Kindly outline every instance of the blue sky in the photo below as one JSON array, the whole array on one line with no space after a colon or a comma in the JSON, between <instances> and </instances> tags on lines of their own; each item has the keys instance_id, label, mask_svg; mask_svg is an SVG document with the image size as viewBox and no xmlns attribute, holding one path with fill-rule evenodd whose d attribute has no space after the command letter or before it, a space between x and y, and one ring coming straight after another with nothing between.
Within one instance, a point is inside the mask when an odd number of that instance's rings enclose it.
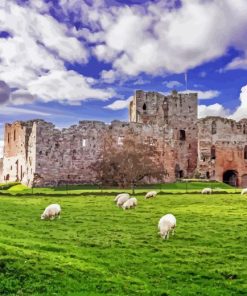
<instances>
[{"instance_id":1,"label":"blue sky","mask_svg":"<svg viewBox=\"0 0 247 296\"><path fill-rule=\"evenodd\" d=\"M5 122L41 118L53 122L59 127L65 127L84 119L91 119L109 122L114 119L129 120L127 107L133 93L137 89L156 91L166 93L174 89L186 92L185 73L187 73L187 91L199 91L199 117L211 115L225 116L239 120L247 115L247 0L166 0L158 1L77 0L1 0L0 8L0 147L3 143L3 126Z\"/></svg>"}]
</instances>

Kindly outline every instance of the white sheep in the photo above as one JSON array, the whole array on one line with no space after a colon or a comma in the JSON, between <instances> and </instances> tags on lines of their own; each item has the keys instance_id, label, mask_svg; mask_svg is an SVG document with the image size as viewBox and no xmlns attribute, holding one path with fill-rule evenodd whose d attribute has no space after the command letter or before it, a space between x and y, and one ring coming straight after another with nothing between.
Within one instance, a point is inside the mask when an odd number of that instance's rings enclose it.
<instances>
[{"instance_id":1,"label":"white sheep","mask_svg":"<svg viewBox=\"0 0 247 296\"><path fill-rule=\"evenodd\" d=\"M176 219L174 215L170 214L166 214L159 220L158 227L160 236L164 239L169 239L169 234L171 230L173 236L175 232L176 223Z\"/></svg>"},{"instance_id":2,"label":"white sheep","mask_svg":"<svg viewBox=\"0 0 247 296\"><path fill-rule=\"evenodd\" d=\"M119 194L115 197L114 202L117 202L120 197L125 196L129 198L130 198L130 195L127 193L122 193L120 194Z\"/></svg>"},{"instance_id":3,"label":"white sheep","mask_svg":"<svg viewBox=\"0 0 247 296\"><path fill-rule=\"evenodd\" d=\"M47 206L44 211L42 215L41 216L42 221L44 219L48 219L52 220L56 218L58 216L60 219L61 209L61 208L59 204L52 204L48 206Z\"/></svg>"},{"instance_id":4,"label":"white sheep","mask_svg":"<svg viewBox=\"0 0 247 296\"><path fill-rule=\"evenodd\" d=\"M124 210L128 209L133 208L136 206L137 206L137 199L133 197L129 199L122 205L122 207Z\"/></svg>"},{"instance_id":5,"label":"white sheep","mask_svg":"<svg viewBox=\"0 0 247 296\"><path fill-rule=\"evenodd\" d=\"M156 197L157 193L156 191L152 191L148 192L145 196L145 199L152 198L152 197Z\"/></svg>"},{"instance_id":6,"label":"white sheep","mask_svg":"<svg viewBox=\"0 0 247 296\"><path fill-rule=\"evenodd\" d=\"M117 201L117 206L120 207L129 199L129 195L124 195L120 197L119 197Z\"/></svg>"},{"instance_id":7,"label":"white sheep","mask_svg":"<svg viewBox=\"0 0 247 296\"><path fill-rule=\"evenodd\" d=\"M247 188L243 188L245 189L242 189L241 194L242 195L246 194L247 192Z\"/></svg>"},{"instance_id":8,"label":"white sheep","mask_svg":"<svg viewBox=\"0 0 247 296\"><path fill-rule=\"evenodd\" d=\"M203 194L211 194L212 193L212 189L210 188L205 188L200 192Z\"/></svg>"}]
</instances>

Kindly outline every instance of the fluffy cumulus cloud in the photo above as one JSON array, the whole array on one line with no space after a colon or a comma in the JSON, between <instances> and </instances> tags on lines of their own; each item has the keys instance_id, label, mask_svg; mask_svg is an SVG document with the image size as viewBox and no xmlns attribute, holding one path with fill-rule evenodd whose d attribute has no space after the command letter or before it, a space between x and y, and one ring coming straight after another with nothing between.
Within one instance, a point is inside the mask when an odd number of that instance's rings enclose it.
<instances>
[{"instance_id":1,"label":"fluffy cumulus cloud","mask_svg":"<svg viewBox=\"0 0 247 296\"><path fill-rule=\"evenodd\" d=\"M0 105L5 103L8 102L10 95L11 91L9 87L4 81L0 81Z\"/></svg>"},{"instance_id":2,"label":"fluffy cumulus cloud","mask_svg":"<svg viewBox=\"0 0 247 296\"><path fill-rule=\"evenodd\" d=\"M199 118L203 118L209 116L214 116L227 117L229 115L229 111L224 108L221 104L216 103L208 106L204 105L199 105L198 108L198 116Z\"/></svg>"},{"instance_id":3,"label":"fluffy cumulus cloud","mask_svg":"<svg viewBox=\"0 0 247 296\"><path fill-rule=\"evenodd\" d=\"M174 81L174 80L172 81L164 81L163 84L168 88L174 89L179 88L184 85L178 81Z\"/></svg>"},{"instance_id":4,"label":"fluffy cumulus cloud","mask_svg":"<svg viewBox=\"0 0 247 296\"><path fill-rule=\"evenodd\" d=\"M220 92L216 90L208 90L204 91L196 89L192 89L188 90L180 91L178 92L183 94L190 93L196 93L198 94L198 98L199 100L203 100L212 99L218 97L220 94ZM166 92L162 94L166 95L168 95L171 93L169 92Z\"/></svg>"},{"instance_id":5,"label":"fluffy cumulus cloud","mask_svg":"<svg viewBox=\"0 0 247 296\"><path fill-rule=\"evenodd\" d=\"M75 71L68 71L56 70L35 80L28 83L28 88L31 94L41 98L46 102L57 100L62 102L64 101L72 104L79 101L96 98L102 100L107 100L111 96L115 94L113 90L109 89L102 90L91 87L94 83L94 79L90 78L87 78L77 74Z\"/></svg>"},{"instance_id":6,"label":"fluffy cumulus cloud","mask_svg":"<svg viewBox=\"0 0 247 296\"><path fill-rule=\"evenodd\" d=\"M240 100L240 104L236 109L235 111L231 112L227 109L225 109L223 105L216 103L211 105L205 106L207 105L199 105L198 108L198 114L199 118L210 116L215 116L226 117L237 120L242 120L240 119L246 118L247 112L247 85L246 85L242 87L239 99Z\"/></svg>"},{"instance_id":7,"label":"fluffy cumulus cloud","mask_svg":"<svg viewBox=\"0 0 247 296\"><path fill-rule=\"evenodd\" d=\"M99 60L111 61L114 69L124 74L135 76L142 72L150 74L165 73L180 73L223 55L230 46L242 51L247 50L246 32L247 20L246 16L247 10L247 0L214 0L210 1L194 0L181 0L181 6L174 10L168 5L169 1L161 1L149 2L143 5L123 6L119 7L113 6L107 7L103 1L96 1L94 5L81 5L82 18L87 22L89 29L80 33L94 44L94 53ZM72 9L75 0L61 1L65 10ZM237 22L228 22L234 18Z\"/></svg>"},{"instance_id":8,"label":"fluffy cumulus cloud","mask_svg":"<svg viewBox=\"0 0 247 296\"><path fill-rule=\"evenodd\" d=\"M128 108L130 102L132 101L133 97L131 96L126 100L117 100L113 102L113 103L106 106L103 108L114 110L114 111L123 109Z\"/></svg>"},{"instance_id":9,"label":"fluffy cumulus cloud","mask_svg":"<svg viewBox=\"0 0 247 296\"><path fill-rule=\"evenodd\" d=\"M0 80L4 81L14 92L10 97L11 103L16 104L21 104L30 103L37 99L44 101L52 100L65 101L73 104L75 100L80 101L92 98L101 100L111 97L112 93L111 91L101 89L96 86L92 79L85 77L79 73L68 71L64 64L77 62L82 64L88 62L88 51L84 43L71 33L67 26L59 22L46 12L49 10L49 4L44 1L29 0L29 5L20 6L14 1L4 0L0 2L0 24L1 30L8 33L7 38L0 38Z\"/></svg>"},{"instance_id":10,"label":"fluffy cumulus cloud","mask_svg":"<svg viewBox=\"0 0 247 296\"><path fill-rule=\"evenodd\" d=\"M237 108L233 114L231 114L230 118L237 120L239 120L247 117L247 85L243 86L245 87L242 87L240 95L240 104L238 108Z\"/></svg>"},{"instance_id":11,"label":"fluffy cumulus cloud","mask_svg":"<svg viewBox=\"0 0 247 296\"><path fill-rule=\"evenodd\" d=\"M208 99L212 99L218 97L220 94L220 92L216 90L209 90L205 91L197 90L187 90L185 91L180 92L182 93L186 93L190 92L194 93L193 92L198 94L198 99L203 100Z\"/></svg>"}]
</instances>

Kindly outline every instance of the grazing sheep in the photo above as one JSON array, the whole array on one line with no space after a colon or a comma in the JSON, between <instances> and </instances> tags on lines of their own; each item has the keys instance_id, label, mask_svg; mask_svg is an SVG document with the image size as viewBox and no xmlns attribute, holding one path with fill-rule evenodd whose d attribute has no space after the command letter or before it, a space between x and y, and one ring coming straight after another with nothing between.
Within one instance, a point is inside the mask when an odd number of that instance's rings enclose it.
<instances>
[{"instance_id":1,"label":"grazing sheep","mask_svg":"<svg viewBox=\"0 0 247 296\"><path fill-rule=\"evenodd\" d=\"M61 209L61 208L59 204L52 204L48 206L47 206L42 215L41 214L41 219L48 219L52 220L56 218L58 216L60 219Z\"/></svg>"},{"instance_id":2,"label":"grazing sheep","mask_svg":"<svg viewBox=\"0 0 247 296\"><path fill-rule=\"evenodd\" d=\"M169 234L171 230L173 236L175 232L176 223L176 219L174 215L170 214L166 214L159 220L158 227L160 236L164 239L169 239Z\"/></svg>"},{"instance_id":3,"label":"grazing sheep","mask_svg":"<svg viewBox=\"0 0 247 296\"><path fill-rule=\"evenodd\" d=\"M247 188L243 188L245 189L242 189L241 194L242 195L246 194L247 192Z\"/></svg>"},{"instance_id":4,"label":"grazing sheep","mask_svg":"<svg viewBox=\"0 0 247 296\"><path fill-rule=\"evenodd\" d=\"M129 195L124 195L120 197L119 197L117 201L117 206L120 207L129 199Z\"/></svg>"},{"instance_id":5,"label":"grazing sheep","mask_svg":"<svg viewBox=\"0 0 247 296\"><path fill-rule=\"evenodd\" d=\"M137 199L133 197L129 199L122 205L122 207L124 210L128 209L133 208L136 206L137 206Z\"/></svg>"},{"instance_id":6,"label":"grazing sheep","mask_svg":"<svg viewBox=\"0 0 247 296\"><path fill-rule=\"evenodd\" d=\"M212 193L212 189L210 188L205 188L200 192L203 194L211 194Z\"/></svg>"},{"instance_id":7,"label":"grazing sheep","mask_svg":"<svg viewBox=\"0 0 247 296\"><path fill-rule=\"evenodd\" d=\"M145 196L145 199L152 198L152 197L156 197L157 193L156 191L152 191L148 192Z\"/></svg>"},{"instance_id":8,"label":"grazing sheep","mask_svg":"<svg viewBox=\"0 0 247 296\"><path fill-rule=\"evenodd\" d=\"M125 196L129 198L130 198L130 195L127 193L122 193L120 194L119 194L115 197L114 202L117 202L120 197Z\"/></svg>"}]
</instances>

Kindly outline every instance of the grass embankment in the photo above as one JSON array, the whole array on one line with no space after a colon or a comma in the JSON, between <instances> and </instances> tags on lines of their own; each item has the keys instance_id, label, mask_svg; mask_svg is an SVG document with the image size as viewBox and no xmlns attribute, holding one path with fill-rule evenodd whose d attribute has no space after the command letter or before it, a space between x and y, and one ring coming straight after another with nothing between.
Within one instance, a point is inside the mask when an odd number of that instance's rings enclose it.
<instances>
[{"instance_id":1,"label":"grass embankment","mask_svg":"<svg viewBox=\"0 0 247 296\"><path fill-rule=\"evenodd\" d=\"M31 194L58 195L79 194L77 195L85 194L83 195L92 194L99 194L103 195L107 193L111 193L114 194L121 191L119 188L100 188L96 186L90 185L73 185L63 186L48 188L29 188L24 185L20 184L12 184L11 183L4 185L7 186L4 190L0 190L0 193L6 193L6 189L8 194ZM241 189L232 187L224 183L219 182L197 181L192 181L188 182L183 182L171 183L159 184L140 186L134 189L136 194L143 194L148 191L154 189L164 193L200 193L203 188L208 187L212 188L215 193L240 193ZM122 191L131 193L132 189L123 189Z\"/></svg>"},{"instance_id":2,"label":"grass embankment","mask_svg":"<svg viewBox=\"0 0 247 296\"><path fill-rule=\"evenodd\" d=\"M167 295L171 296L202 295L215 296L246 295L247 290L246 247L247 227L246 229L247 211L246 197L238 195L212 195L210 196L173 194L175 195L158 195L156 199L144 200L143 196L138 196L139 205L135 210L124 211L114 205L112 196L64 197L0 197L0 295L88 295L145 295L156 296ZM157 224L160 217L167 213L173 213L177 219L177 233L168 241L162 241L157 234ZM62 216L60 220L48 221L40 220L40 214L47 205L57 202L62 206Z\"/></svg>"}]
</instances>

